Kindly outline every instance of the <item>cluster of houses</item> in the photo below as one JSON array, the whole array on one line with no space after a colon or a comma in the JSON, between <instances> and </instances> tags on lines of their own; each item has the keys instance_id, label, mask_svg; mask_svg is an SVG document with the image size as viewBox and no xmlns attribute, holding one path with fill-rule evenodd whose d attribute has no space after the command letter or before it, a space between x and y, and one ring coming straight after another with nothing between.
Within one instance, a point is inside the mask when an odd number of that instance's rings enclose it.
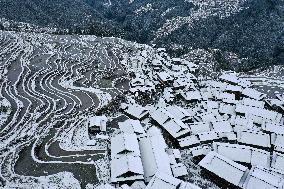
<instances>
[{"instance_id":1,"label":"cluster of houses","mask_svg":"<svg viewBox=\"0 0 284 189\"><path fill-rule=\"evenodd\" d=\"M198 164L205 173L210 175L215 180L220 180L228 185L245 189L266 189L270 188L277 189L284 188L284 120L283 116L284 94L278 94L275 99L266 99L266 95L254 89L252 83L245 79L238 77L236 73L226 72L220 75L218 79L206 80L196 79L195 74L198 68L196 65L184 60L176 58L170 63L157 60L153 61L153 76L150 80L146 75L139 74L130 82L130 92L135 96L155 93L157 89L162 90L159 101L155 104L150 104L146 106L142 106L137 103L125 103L121 105L121 109L130 119L119 123L120 134L111 138L111 182L122 189L155 189L159 188L180 189L200 188L183 180L188 174L188 168L181 161L181 154L180 149L190 149L191 157L198 157L202 160ZM175 148L168 148L166 135L176 144ZM147 128L142 124L146 120L152 125ZM102 185L101 188L114 188L109 185Z\"/></svg>"},{"instance_id":2,"label":"cluster of houses","mask_svg":"<svg viewBox=\"0 0 284 189\"><path fill-rule=\"evenodd\" d=\"M174 188L191 189L190 187L181 187L180 184L187 185L179 179L188 174L186 166L179 161L181 157L180 150L168 148L164 138L160 130L156 127L152 126L146 131L139 120L128 119L126 121L118 123L121 133L111 138L111 182L119 185L128 184L134 189L156 189L157 185ZM166 175L166 177L162 176L160 175ZM164 181L164 184L160 183Z\"/></svg>"}]
</instances>

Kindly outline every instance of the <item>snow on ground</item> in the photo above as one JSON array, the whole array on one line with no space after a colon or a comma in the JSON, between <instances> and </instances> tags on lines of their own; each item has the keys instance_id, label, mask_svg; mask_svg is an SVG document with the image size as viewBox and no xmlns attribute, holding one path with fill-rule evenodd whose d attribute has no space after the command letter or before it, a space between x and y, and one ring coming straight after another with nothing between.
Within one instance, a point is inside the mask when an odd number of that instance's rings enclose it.
<instances>
[{"instance_id":1,"label":"snow on ground","mask_svg":"<svg viewBox=\"0 0 284 189\"><path fill-rule=\"evenodd\" d=\"M24 183L8 183L3 189L21 188L24 189L39 189L37 188L46 189L60 189L65 188L72 189L76 189L80 188L80 185L77 179L75 179L72 173L68 172L59 172L58 174L43 176L36 178L37 181L35 182L29 182L29 178L25 178L26 182Z\"/></svg>"},{"instance_id":2,"label":"snow on ground","mask_svg":"<svg viewBox=\"0 0 284 189\"><path fill-rule=\"evenodd\" d=\"M72 124L70 125L68 129L64 130L57 139L58 140L60 141L59 144L62 149L68 151L74 151L95 150L106 150L107 148L107 141L98 139L90 139L88 131L88 127L86 123L86 121L81 121L83 122Z\"/></svg>"}]
</instances>

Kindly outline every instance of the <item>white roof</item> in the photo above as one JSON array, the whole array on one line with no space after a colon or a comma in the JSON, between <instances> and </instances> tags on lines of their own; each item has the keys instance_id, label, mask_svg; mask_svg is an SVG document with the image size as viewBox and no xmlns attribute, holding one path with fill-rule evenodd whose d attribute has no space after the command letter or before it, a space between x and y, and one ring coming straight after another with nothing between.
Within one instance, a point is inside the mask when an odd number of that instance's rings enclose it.
<instances>
[{"instance_id":1,"label":"white roof","mask_svg":"<svg viewBox=\"0 0 284 189\"><path fill-rule=\"evenodd\" d=\"M214 131L210 131L208 132L198 133L199 140L203 142L208 141L215 140L221 138L221 135L220 137L219 132Z\"/></svg>"},{"instance_id":2,"label":"white roof","mask_svg":"<svg viewBox=\"0 0 284 189\"><path fill-rule=\"evenodd\" d=\"M234 161L247 163L260 166L269 167L270 165L270 152L258 149L243 145L226 143L214 142L213 145L214 151Z\"/></svg>"},{"instance_id":3,"label":"white roof","mask_svg":"<svg viewBox=\"0 0 284 189\"><path fill-rule=\"evenodd\" d=\"M250 106L260 108L264 108L265 103L264 101L260 101L248 98L243 98L241 102L242 104L246 106Z\"/></svg>"},{"instance_id":4,"label":"white roof","mask_svg":"<svg viewBox=\"0 0 284 189\"><path fill-rule=\"evenodd\" d=\"M174 177L179 177L183 176L188 175L188 172L186 166L182 163L178 163L171 166L171 167L173 174Z\"/></svg>"},{"instance_id":5,"label":"white roof","mask_svg":"<svg viewBox=\"0 0 284 189\"><path fill-rule=\"evenodd\" d=\"M131 186L132 189L145 189L146 187L145 183L143 182L145 181L135 181Z\"/></svg>"},{"instance_id":6,"label":"white roof","mask_svg":"<svg viewBox=\"0 0 284 189\"><path fill-rule=\"evenodd\" d=\"M222 91L225 90L225 89L228 84L222 82L216 81L208 81L207 84L207 86L209 86L213 88L216 88Z\"/></svg>"},{"instance_id":7,"label":"white roof","mask_svg":"<svg viewBox=\"0 0 284 189\"><path fill-rule=\"evenodd\" d=\"M107 124L108 118L104 115L102 116L95 116L91 117L88 119L89 123L89 126L92 127L96 127L105 128L106 126L106 122Z\"/></svg>"},{"instance_id":8,"label":"white roof","mask_svg":"<svg viewBox=\"0 0 284 189\"><path fill-rule=\"evenodd\" d=\"M239 83L239 79L235 74L231 73L225 73L219 77L219 79L224 80L224 81L232 83L237 84Z\"/></svg>"},{"instance_id":9,"label":"white roof","mask_svg":"<svg viewBox=\"0 0 284 189\"><path fill-rule=\"evenodd\" d=\"M217 101L207 100L209 101L203 101L201 102L204 108L208 110L219 109L219 104L221 104Z\"/></svg>"},{"instance_id":10,"label":"white roof","mask_svg":"<svg viewBox=\"0 0 284 189\"><path fill-rule=\"evenodd\" d=\"M178 138L189 133L190 131L189 127L180 120L176 119L172 119L167 122L166 122L162 125L161 126L175 138Z\"/></svg>"},{"instance_id":11,"label":"white roof","mask_svg":"<svg viewBox=\"0 0 284 189\"><path fill-rule=\"evenodd\" d=\"M239 85L245 88L248 87L249 87L253 84L248 80L243 78L239 78L239 80L238 85Z\"/></svg>"},{"instance_id":12,"label":"white roof","mask_svg":"<svg viewBox=\"0 0 284 189\"><path fill-rule=\"evenodd\" d=\"M253 145L257 146L266 147L271 147L270 135L262 132L246 131L241 131L237 133L237 141L241 143Z\"/></svg>"},{"instance_id":13,"label":"white roof","mask_svg":"<svg viewBox=\"0 0 284 189\"><path fill-rule=\"evenodd\" d=\"M234 125L234 131L242 131L250 129L252 129L254 125L253 124L253 120L245 117L242 117L238 115L239 116L235 116L231 117L231 124Z\"/></svg>"},{"instance_id":14,"label":"white roof","mask_svg":"<svg viewBox=\"0 0 284 189\"><path fill-rule=\"evenodd\" d=\"M182 182L180 188L178 189L201 189L201 188L193 184L186 182Z\"/></svg>"},{"instance_id":15,"label":"white roof","mask_svg":"<svg viewBox=\"0 0 284 189\"><path fill-rule=\"evenodd\" d=\"M284 103L284 94L276 94L276 97Z\"/></svg>"},{"instance_id":16,"label":"white roof","mask_svg":"<svg viewBox=\"0 0 284 189\"><path fill-rule=\"evenodd\" d=\"M221 103L220 105L219 112L225 114L231 115L235 115L236 113L235 111L236 107L237 106L229 104Z\"/></svg>"},{"instance_id":17,"label":"white roof","mask_svg":"<svg viewBox=\"0 0 284 189\"><path fill-rule=\"evenodd\" d=\"M242 92L243 95L256 100L261 100L266 97L266 95L254 89L250 88L245 88Z\"/></svg>"},{"instance_id":18,"label":"white roof","mask_svg":"<svg viewBox=\"0 0 284 189\"><path fill-rule=\"evenodd\" d=\"M195 135L190 135L192 136L187 136L183 138L179 139L178 140L180 147L184 147L191 146L197 144L201 143L200 142L197 136Z\"/></svg>"},{"instance_id":19,"label":"white roof","mask_svg":"<svg viewBox=\"0 0 284 189\"><path fill-rule=\"evenodd\" d=\"M210 90L206 91L202 91L201 94L203 100L213 99L214 97L213 96L213 92Z\"/></svg>"},{"instance_id":20,"label":"white roof","mask_svg":"<svg viewBox=\"0 0 284 189\"><path fill-rule=\"evenodd\" d=\"M198 147L194 147L190 149L190 152L192 155L194 157L202 155L205 155L211 151L211 147L207 146L196 146Z\"/></svg>"},{"instance_id":21,"label":"white roof","mask_svg":"<svg viewBox=\"0 0 284 189\"><path fill-rule=\"evenodd\" d=\"M284 101L282 101L278 99L265 99L264 101L271 107L275 106L279 106L279 107L283 105L284 103Z\"/></svg>"},{"instance_id":22,"label":"white roof","mask_svg":"<svg viewBox=\"0 0 284 189\"><path fill-rule=\"evenodd\" d=\"M118 124L120 129L123 133L134 134L132 133L139 134L144 134L145 132L145 131L139 120L138 120L129 119L125 121L123 122L119 122Z\"/></svg>"},{"instance_id":23,"label":"white roof","mask_svg":"<svg viewBox=\"0 0 284 189\"><path fill-rule=\"evenodd\" d=\"M94 189L116 189L114 187L108 184L103 184L99 186Z\"/></svg>"},{"instance_id":24,"label":"white roof","mask_svg":"<svg viewBox=\"0 0 284 189\"><path fill-rule=\"evenodd\" d=\"M188 124L189 127L192 133L195 134L206 132L210 131L211 130L210 126L208 122L194 122L196 123L192 123Z\"/></svg>"},{"instance_id":25,"label":"white roof","mask_svg":"<svg viewBox=\"0 0 284 189\"><path fill-rule=\"evenodd\" d=\"M181 153L179 149L167 149L167 153L170 155L174 155L172 156L176 159L180 159L181 157Z\"/></svg>"},{"instance_id":26,"label":"white roof","mask_svg":"<svg viewBox=\"0 0 284 189\"><path fill-rule=\"evenodd\" d=\"M172 176L161 172L157 172L153 178L151 180L147 186L146 189L156 189L160 188L165 189L177 189L179 185L183 182L181 180L177 179Z\"/></svg>"},{"instance_id":27,"label":"white roof","mask_svg":"<svg viewBox=\"0 0 284 189\"><path fill-rule=\"evenodd\" d=\"M174 79L169 73L165 72L161 72L157 73L158 77L163 81L165 82L170 81L172 81Z\"/></svg>"},{"instance_id":28,"label":"white roof","mask_svg":"<svg viewBox=\"0 0 284 189\"><path fill-rule=\"evenodd\" d=\"M229 132L233 131L233 129L229 121L223 120L218 120L214 121L211 121L212 127L214 131L223 132Z\"/></svg>"},{"instance_id":29,"label":"white roof","mask_svg":"<svg viewBox=\"0 0 284 189\"><path fill-rule=\"evenodd\" d=\"M224 90L228 91L237 92L242 92L243 88L242 90L242 87L233 85L227 85L226 89Z\"/></svg>"},{"instance_id":30,"label":"white roof","mask_svg":"<svg viewBox=\"0 0 284 189\"><path fill-rule=\"evenodd\" d=\"M244 189L256 189L254 188L261 189L278 189L283 187L283 175L279 175L279 174L271 170L261 167L260 167L254 166L256 167L252 167L249 173L243 186Z\"/></svg>"},{"instance_id":31,"label":"white roof","mask_svg":"<svg viewBox=\"0 0 284 189\"><path fill-rule=\"evenodd\" d=\"M274 152L273 155L272 160L271 167L276 169L279 170L284 171L284 154L278 152Z\"/></svg>"},{"instance_id":32,"label":"white roof","mask_svg":"<svg viewBox=\"0 0 284 189\"><path fill-rule=\"evenodd\" d=\"M135 156L127 154L124 155L117 159L113 159L111 162L111 181L113 182L117 182L131 180L141 180L145 177L143 177L144 173L142 164L141 159L139 156Z\"/></svg>"},{"instance_id":33,"label":"white roof","mask_svg":"<svg viewBox=\"0 0 284 189\"><path fill-rule=\"evenodd\" d=\"M177 62L181 62L183 60L180 58L172 58L172 61Z\"/></svg>"},{"instance_id":34,"label":"white roof","mask_svg":"<svg viewBox=\"0 0 284 189\"><path fill-rule=\"evenodd\" d=\"M128 104L127 103L126 108L124 111L128 114L138 119L141 119L148 114L148 110L145 108L137 104Z\"/></svg>"},{"instance_id":35,"label":"white roof","mask_svg":"<svg viewBox=\"0 0 284 189\"><path fill-rule=\"evenodd\" d=\"M131 187L125 184L124 184L119 188L124 189L133 189Z\"/></svg>"},{"instance_id":36,"label":"white roof","mask_svg":"<svg viewBox=\"0 0 284 189\"><path fill-rule=\"evenodd\" d=\"M188 101L193 100L201 100L202 98L200 91L196 91L198 90L194 91L188 91L184 93L181 94L185 100L190 100Z\"/></svg>"},{"instance_id":37,"label":"white roof","mask_svg":"<svg viewBox=\"0 0 284 189\"><path fill-rule=\"evenodd\" d=\"M139 143L144 171L144 177L146 182L150 182L148 181L154 176L157 171L161 171L170 175L171 175L170 160L169 156L166 152L166 150L167 146L163 137L161 133L159 132L158 132L157 128L151 127L148 131L147 133L147 137L144 137L140 138Z\"/></svg>"},{"instance_id":38,"label":"white roof","mask_svg":"<svg viewBox=\"0 0 284 189\"><path fill-rule=\"evenodd\" d=\"M157 66L162 66L162 64L161 60L155 59L152 61L152 65Z\"/></svg>"},{"instance_id":39,"label":"white roof","mask_svg":"<svg viewBox=\"0 0 284 189\"><path fill-rule=\"evenodd\" d=\"M262 124L262 129L266 131L278 134L284 134L284 125L279 123L269 122L264 122L266 123Z\"/></svg>"},{"instance_id":40,"label":"white roof","mask_svg":"<svg viewBox=\"0 0 284 189\"><path fill-rule=\"evenodd\" d=\"M226 93L225 91L225 93L221 93L219 96L219 97L223 102L231 104L236 104L238 102L235 98L235 94Z\"/></svg>"},{"instance_id":41,"label":"white roof","mask_svg":"<svg viewBox=\"0 0 284 189\"><path fill-rule=\"evenodd\" d=\"M160 108L158 109L150 112L150 116L153 117L151 118L158 122L158 124L162 125L163 124L171 119L171 118L168 112L166 111L164 110L166 109Z\"/></svg>"},{"instance_id":42,"label":"white roof","mask_svg":"<svg viewBox=\"0 0 284 189\"><path fill-rule=\"evenodd\" d=\"M126 154L132 154L136 156L140 156L140 153L139 146L136 134L118 134L111 138L111 158L113 159L118 158L123 155Z\"/></svg>"},{"instance_id":43,"label":"white roof","mask_svg":"<svg viewBox=\"0 0 284 189\"><path fill-rule=\"evenodd\" d=\"M236 107L236 112L242 113L247 115L248 116L256 116L252 118L256 119L253 121L260 124L264 121L266 121L270 120L274 122L280 122L282 115L276 112L260 108L253 107L247 106L241 104L237 104ZM258 118L260 119L257 119Z\"/></svg>"},{"instance_id":44,"label":"white roof","mask_svg":"<svg viewBox=\"0 0 284 189\"><path fill-rule=\"evenodd\" d=\"M274 146L274 150L280 152L284 153L284 135L282 134L277 134L276 133L275 138L273 142Z\"/></svg>"},{"instance_id":45,"label":"white roof","mask_svg":"<svg viewBox=\"0 0 284 189\"><path fill-rule=\"evenodd\" d=\"M182 121L190 119L192 117L190 113L183 108L175 105L171 106L169 106L165 107L165 110L169 112L171 115L172 113L172 117L174 117L174 118L182 120Z\"/></svg>"},{"instance_id":46,"label":"white roof","mask_svg":"<svg viewBox=\"0 0 284 189\"><path fill-rule=\"evenodd\" d=\"M212 113L210 112L209 112L206 112L198 114L198 118L199 116L203 122L211 123L209 122L213 121L217 120L216 116Z\"/></svg>"},{"instance_id":47,"label":"white roof","mask_svg":"<svg viewBox=\"0 0 284 189\"><path fill-rule=\"evenodd\" d=\"M171 114L170 112L174 113L173 110L168 110L172 108L160 108L155 111L152 111L150 114L153 119L158 122L158 124L162 127L174 137L176 138L181 136L187 133L189 133L189 129L188 126L184 124L181 120L175 118L177 115L182 116L180 112L180 114L175 113L175 115Z\"/></svg>"},{"instance_id":48,"label":"white roof","mask_svg":"<svg viewBox=\"0 0 284 189\"><path fill-rule=\"evenodd\" d=\"M215 152L209 152L199 163L200 166L215 174L220 177L233 184L237 186L241 183L243 177L248 170L248 168L233 161Z\"/></svg>"}]
</instances>

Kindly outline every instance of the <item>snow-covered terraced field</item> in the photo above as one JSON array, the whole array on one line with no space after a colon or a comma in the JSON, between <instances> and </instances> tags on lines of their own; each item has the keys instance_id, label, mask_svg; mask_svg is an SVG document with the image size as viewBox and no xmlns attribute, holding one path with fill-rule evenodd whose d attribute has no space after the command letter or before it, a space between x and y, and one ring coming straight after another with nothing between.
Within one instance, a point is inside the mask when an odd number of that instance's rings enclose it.
<instances>
[{"instance_id":1,"label":"snow-covered terraced field","mask_svg":"<svg viewBox=\"0 0 284 189\"><path fill-rule=\"evenodd\" d=\"M69 187L76 188L91 183L95 183L104 178L102 169L106 166L102 161L106 156L108 143L104 141L99 141L94 145L88 145L88 131L85 123L87 115L94 115L128 89L127 68L120 62L133 51L138 49L139 45L131 44L119 39L109 38L102 39L91 36L55 36L44 34L5 32L0 32L0 90L1 105L6 108L3 114L1 110L0 133L0 187L11 188L38 188L47 187L52 188ZM96 172L100 168L100 179ZM51 180L58 180L52 183Z\"/></svg>"}]
</instances>

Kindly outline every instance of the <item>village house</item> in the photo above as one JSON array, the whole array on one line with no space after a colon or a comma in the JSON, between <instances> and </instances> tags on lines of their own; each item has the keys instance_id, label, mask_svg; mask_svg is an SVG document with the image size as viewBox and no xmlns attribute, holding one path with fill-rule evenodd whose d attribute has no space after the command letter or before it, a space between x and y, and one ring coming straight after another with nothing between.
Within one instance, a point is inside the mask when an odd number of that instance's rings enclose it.
<instances>
[{"instance_id":1,"label":"village house","mask_svg":"<svg viewBox=\"0 0 284 189\"><path fill-rule=\"evenodd\" d=\"M109 184L102 184L98 186L94 189L116 189L114 187Z\"/></svg>"},{"instance_id":2,"label":"village house","mask_svg":"<svg viewBox=\"0 0 284 189\"><path fill-rule=\"evenodd\" d=\"M238 85L239 81L239 79L236 75L236 73L225 73L223 74L219 77L220 81L228 83L232 85Z\"/></svg>"},{"instance_id":3,"label":"village house","mask_svg":"<svg viewBox=\"0 0 284 189\"><path fill-rule=\"evenodd\" d=\"M179 178L177 177L182 177L188 175L188 172L186 166L182 163L179 163L171 165L171 169L174 177Z\"/></svg>"},{"instance_id":4,"label":"village house","mask_svg":"<svg viewBox=\"0 0 284 189\"><path fill-rule=\"evenodd\" d=\"M184 122L187 122L192 119L192 115L185 109L181 107L176 105L171 105L173 106L169 106L165 107L165 110L171 114L173 118L179 119L180 120Z\"/></svg>"},{"instance_id":5,"label":"village house","mask_svg":"<svg viewBox=\"0 0 284 189\"><path fill-rule=\"evenodd\" d=\"M169 134L175 138L178 138L182 136L187 135L190 131L187 125L183 123L180 119L175 118L175 116L173 115L165 109L164 108L160 108L156 110L151 112L150 111L150 115L153 120L159 124L159 126L166 130Z\"/></svg>"},{"instance_id":6,"label":"village house","mask_svg":"<svg viewBox=\"0 0 284 189\"><path fill-rule=\"evenodd\" d=\"M207 122L196 122L188 124L189 127L192 134L196 134L200 133L207 132L211 131L211 128L209 123Z\"/></svg>"},{"instance_id":7,"label":"village house","mask_svg":"<svg viewBox=\"0 0 284 189\"><path fill-rule=\"evenodd\" d=\"M212 151L210 146L206 145L199 145L201 146L194 147L190 149L190 153L193 157L204 156L208 154L208 153Z\"/></svg>"},{"instance_id":8,"label":"village house","mask_svg":"<svg viewBox=\"0 0 284 189\"><path fill-rule=\"evenodd\" d=\"M235 105L223 103L220 103L219 112L220 114L224 114L232 116L235 116L236 114L236 110L235 112L236 107Z\"/></svg>"},{"instance_id":9,"label":"village house","mask_svg":"<svg viewBox=\"0 0 284 189\"><path fill-rule=\"evenodd\" d=\"M271 142L270 135L262 132L260 131L252 131L246 130L248 131L241 131L237 133L237 140L239 143L256 146L266 148L270 148L271 146Z\"/></svg>"},{"instance_id":10,"label":"village house","mask_svg":"<svg viewBox=\"0 0 284 189\"><path fill-rule=\"evenodd\" d=\"M213 100L215 98L211 89L209 88L201 88L200 90L202 98L204 101Z\"/></svg>"},{"instance_id":11,"label":"village house","mask_svg":"<svg viewBox=\"0 0 284 189\"><path fill-rule=\"evenodd\" d=\"M98 132L103 131L101 132L106 132L107 125L108 119L107 117L103 115L104 116L95 116L88 118L87 125L91 133L92 132Z\"/></svg>"},{"instance_id":12,"label":"village house","mask_svg":"<svg viewBox=\"0 0 284 189\"><path fill-rule=\"evenodd\" d=\"M124 184L118 189L133 189L131 187L125 184Z\"/></svg>"},{"instance_id":13,"label":"village house","mask_svg":"<svg viewBox=\"0 0 284 189\"><path fill-rule=\"evenodd\" d=\"M208 111L207 112L215 113L219 111L219 108L220 102L211 100L205 100L207 101L202 101L201 103L204 109Z\"/></svg>"},{"instance_id":14,"label":"village house","mask_svg":"<svg viewBox=\"0 0 284 189\"><path fill-rule=\"evenodd\" d=\"M201 143L200 142L200 141L197 135L191 135L189 136L188 136L178 139L179 144L181 148L187 147L194 146Z\"/></svg>"},{"instance_id":15,"label":"village house","mask_svg":"<svg viewBox=\"0 0 284 189\"><path fill-rule=\"evenodd\" d=\"M268 107L269 108L281 113L284 114L284 101L282 101L278 99L265 99L264 101L265 103Z\"/></svg>"},{"instance_id":16,"label":"village house","mask_svg":"<svg viewBox=\"0 0 284 189\"><path fill-rule=\"evenodd\" d=\"M237 102L235 94L231 94L226 92L222 93L220 93L219 97L216 98L220 99L223 103L234 105L238 103L238 100Z\"/></svg>"},{"instance_id":17,"label":"village house","mask_svg":"<svg viewBox=\"0 0 284 189\"><path fill-rule=\"evenodd\" d=\"M174 83L174 78L167 72L158 72L157 74L157 78L161 84L165 86L169 86L172 85L173 81Z\"/></svg>"},{"instance_id":18,"label":"village house","mask_svg":"<svg viewBox=\"0 0 284 189\"><path fill-rule=\"evenodd\" d=\"M161 172L157 172L153 177L147 186L146 189L156 189L160 188L169 189L178 189L182 182L182 181L171 176Z\"/></svg>"},{"instance_id":19,"label":"village house","mask_svg":"<svg viewBox=\"0 0 284 189\"><path fill-rule=\"evenodd\" d=\"M141 159L139 156L134 156L130 154L124 154L126 155L120 157L116 159L112 159L111 162L111 182L118 183L116 182L121 182L123 183L128 181L139 180L143 180L144 178L144 173L142 164Z\"/></svg>"},{"instance_id":20,"label":"village house","mask_svg":"<svg viewBox=\"0 0 284 189\"><path fill-rule=\"evenodd\" d=\"M157 128L153 127L152 127L147 131L147 135L139 139L139 145L141 152L141 157L144 170L144 178L146 182L149 182L151 179L156 173L156 172L160 171L169 175L172 175L169 156L166 150L168 148L163 137L161 133Z\"/></svg>"},{"instance_id":21,"label":"village house","mask_svg":"<svg viewBox=\"0 0 284 189\"><path fill-rule=\"evenodd\" d=\"M111 159L113 159L117 158L126 154L131 154L134 156L140 156L140 152L139 147L137 136L136 134L132 134L120 133L122 134L115 135L115 136L111 138Z\"/></svg>"},{"instance_id":22,"label":"village house","mask_svg":"<svg viewBox=\"0 0 284 189\"><path fill-rule=\"evenodd\" d=\"M199 102L203 99L202 98L200 91L196 90L191 90L189 91L188 91L180 93L180 94L185 101L190 102Z\"/></svg>"},{"instance_id":23,"label":"village house","mask_svg":"<svg viewBox=\"0 0 284 189\"><path fill-rule=\"evenodd\" d=\"M144 173L141 159L141 155L137 138L138 137L134 134L119 134L111 138L111 182L115 183L120 182L124 182L134 180L143 180L144 178Z\"/></svg>"},{"instance_id":24,"label":"village house","mask_svg":"<svg viewBox=\"0 0 284 189\"><path fill-rule=\"evenodd\" d=\"M195 185L191 184L192 183L185 182L172 176L166 174L162 172L157 172L153 178L151 180L147 186L146 189L156 189L160 188L165 189L201 189Z\"/></svg>"},{"instance_id":25,"label":"village house","mask_svg":"<svg viewBox=\"0 0 284 189\"><path fill-rule=\"evenodd\" d=\"M264 101L260 101L248 98L243 98L241 101L241 103L242 105L254 107L264 109L265 103Z\"/></svg>"},{"instance_id":26,"label":"village house","mask_svg":"<svg viewBox=\"0 0 284 189\"><path fill-rule=\"evenodd\" d=\"M246 117L242 117L238 115L236 116L232 116L230 120L230 122L232 125L235 132L249 130L253 128L254 124L253 125L253 120Z\"/></svg>"},{"instance_id":27,"label":"village house","mask_svg":"<svg viewBox=\"0 0 284 189\"><path fill-rule=\"evenodd\" d=\"M211 90L215 89L213 90L217 91L224 92L228 84L226 83L221 82L219 81L209 80L206 82L206 86L212 89Z\"/></svg>"},{"instance_id":28,"label":"village house","mask_svg":"<svg viewBox=\"0 0 284 189\"><path fill-rule=\"evenodd\" d=\"M246 178L245 182L242 187L244 189L279 189L284 187L284 182L283 177L284 177L283 173L281 173L259 166L254 166L250 169L249 173Z\"/></svg>"},{"instance_id":29,"label":"village house","mask_svg":"<svg viewBox=\"0 0 284 189\"><path fill-rule=\"evenodd\" d=\"M246 88L242 91L242 95L244 95L246 97L251 98L257 100L263 100L267 95L264 94L260 92L255 89L251 88Z\"/></svg>"},{"instance_id":30,"label":"village house","mask_svg":"<svg viewBox=\"0 0 284 189\"><path fill-rule=\"evenodd\" d=\"M225 92L230 93L235 95L235 99L239 100L241 96L243 90L242 87L233 85L227 85L226 90L225 88Z\"/></svg>"},{"instance_id":31,"label":"village house","mask_svg":"<svg viewBox=\"0 0 284 189\"><path fill-rule=\"evenodd\" d=\"M174 101L175 97L173 90L170 88L168 87L164 89L163 95L163 99L164 99L166 103L170 103Z\"/></svg>"},{"instance_id":32,"label":"village house","mask_svg":"<svg viewBox=\"0 0 284 189\"><path fill-rule=\"evenodd\" d=\"M228 83L232 85L236 85L240 86L244 88L251 87L251 82L246 79L237 77L236 73L225 73L219 77L220 80L224 82Z\"/></svg>"},{"instance_id":33,"label":"village house","mask_svg":"<svg viewBox=\"0 0 284 189\"><path fill-rule=\"evenodd\" d=\"M139 120L135 120L129 119L123 122L119 122L118 124L121 131L121 132L129 134L134 134L141 135L145 134L145 131L140 121Z\"/></svg>"},{"instance_id":34,"label":"village house","mask_svg":"<svg viewBox=\"0 0 284 189\"><path fill-rule=\"evenodd\" d=\"M271 165L271 167L282 172L283 174L284 172L284 154L282 153L277 152L273 152L272 160Z\"/></svg>"},{"instance_id":35,"label":"village house","mask_svg":"<svg viewBox=\"0 0 284 189\"><path fill-rule=\"evenodd\" d=\"M270 167L270 152L255 148L243 145L226 143L214 142L213 143L213 147L214 151L221 155L222 155L234 161L246 163L248 164L261 166L266 167Z\"/></svg>"},{"instance_id":36,"label":"village house","mask_svg":"<svg viewBox=\"0 0 284 189\"><path fill-rule=\"evenodd\" d=\"M131 189L145 189L146 187L145 183L143 182L145 181L136 181L131 185Z\"/></svg>"},{"instance_id":37,"label":"village house","mask_svg":"<svg viewBox=\"0 0 284 189\"><path fill-rule=\"evenodd\" d=\"M154 70L156 71L160 71L162 69L163 65L163 64L160 60L156 59L153 60L151 65L152 65Z\"/></svg>"},{"instance_id":38,"label":"village house","mask_svg":"<svg viewBox=\"0 0 284 189\"><path fill-rule=\"evenodd\" d=\"M245 176L248 172L250 170L246 167L233 161L228 158L221 155L217 153L212 151L207 154L199 163L200 166L206 170L210 172L215 174L215 175L236 186L242 186L245 180Z\"/></svg>"},{"instance_id":39,"label":"village house","mask_svg":"<svg viewBox=\"0 0 284 189\"><path fill-rule=\"evenodd\" d=\"M136 104L128 104L122 103L121 106L121 108L125 113L126 114L130 117L134 119L142 120L143 119L149 114L148 110L140 105Z\"/></svg>"},{"instance_id":40,"label":"village house","mask_svg":"<svg viewBox=\"0 0 284 189\"><path fill-rule=\"evenodd\" d=\"M229 133L233 131L233 129L229 121L225 120L217 120L215 121L211 121L211 124L212 130L219 132L225 133Z\"/></svg>"},{"instance_id":41,"label":"village house","mask_svg":"<svg viewBox=\"0 0 284 189\"><path fill-rule=\"evenodd\" d=\"M246 106L241 104L237 104L236 106L236 110L235 110L238 115L242 115L250 118L253 119L254 123L261 125L264 121L267 121L280 122L282 118L282 115L279 113L261 108L254 107L250 106Z\"/></svg>"}]
</instances>

